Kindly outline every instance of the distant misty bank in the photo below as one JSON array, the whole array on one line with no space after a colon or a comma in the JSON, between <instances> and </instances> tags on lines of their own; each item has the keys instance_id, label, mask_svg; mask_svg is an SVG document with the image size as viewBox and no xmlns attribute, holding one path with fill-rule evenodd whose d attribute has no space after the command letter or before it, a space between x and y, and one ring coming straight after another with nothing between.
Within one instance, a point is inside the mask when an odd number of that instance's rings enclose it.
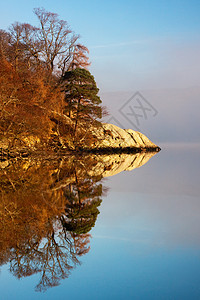
<instances>
[{"instance_id":1,"label":"distant misty bank","mask_svg":"<svg viewBox=\"0 0 200 300\"><path fill-rule=\"evenodd\" d=\"M165 89L143 90L139 91L140 96L135 98L133 97L138 91L122 91L99 93L104 104L108 109L110 115L105 118L105 122L109 122L126 129L130 128L134 130L138 130L147 136L157 144L164 143L177 143L198 145L200 142L200 132L199 134L200 122L199 114L200 108L200 87L190 87L192 88L176 89ZM144 106L143 110L140 106ZM142 96L145 100L140 97ZM129 101L132 97L134 98Z\"/></svg>"}]
</instances>

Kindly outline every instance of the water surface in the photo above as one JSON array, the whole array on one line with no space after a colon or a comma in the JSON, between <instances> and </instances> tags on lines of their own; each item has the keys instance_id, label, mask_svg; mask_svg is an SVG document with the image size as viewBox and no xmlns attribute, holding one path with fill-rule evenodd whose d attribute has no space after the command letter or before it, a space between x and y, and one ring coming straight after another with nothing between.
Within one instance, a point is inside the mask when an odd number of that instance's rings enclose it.
<instances>
[{"instance_id":1,"label":"water surface","mask_svg":"<svg viewBox=\"0 0 200 300\"><path fill-rule=\"evenodd\" d=\"M191 146L163 145L162 150L148 161L133 158L132 168L128 168L130 161L107 157L97 163L95 159L70 159L51 162L19 162L2 169L1 176L1 270L0 277L1 299L53 299L58 298L81 299L200 299L199 281L200 273L200 187L199 183L200 149L198 145ZM130 171L121 171L125 169L133 169Z\"/></svg>"}]
</instances>

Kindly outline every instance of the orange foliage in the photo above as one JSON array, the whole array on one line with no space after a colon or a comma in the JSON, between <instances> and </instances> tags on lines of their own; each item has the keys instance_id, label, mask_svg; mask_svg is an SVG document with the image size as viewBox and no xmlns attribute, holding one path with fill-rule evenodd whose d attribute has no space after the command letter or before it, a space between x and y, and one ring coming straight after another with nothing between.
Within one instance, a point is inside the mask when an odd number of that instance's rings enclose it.
<instances>
[{"instance_id":1,"label":"orange foliage","mask_svg":"<svg viewBox=\"0 0 200 300\"><path fill-rule=\"evenodd\" d=\"M16 137L21 134L28 135L35 135L42 139L47 139L54 125L51 121L49 117L51 111L61 111L62 99L62 93L56 85L56 81L48 74L46 70L39 67L32 72L28 70L17 72L11 64L3 57L0 61L0 132L7 136L14 136Z\"/></svg>"}]
</instances>

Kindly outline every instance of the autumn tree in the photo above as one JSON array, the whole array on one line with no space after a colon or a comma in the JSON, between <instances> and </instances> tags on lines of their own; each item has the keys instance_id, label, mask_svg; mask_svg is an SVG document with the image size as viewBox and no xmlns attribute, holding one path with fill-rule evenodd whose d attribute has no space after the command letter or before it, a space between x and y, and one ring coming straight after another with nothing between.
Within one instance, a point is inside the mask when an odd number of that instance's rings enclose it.
<instances>
[{"instance_id":1,"label":"autumn tree","mask_svg":"<svg viewBox=\"0 0 200 300\"><path fill-rule=\"evenodd\" d=\"M40 57L45 63L47 67L51 72L60 70L63 76L64 72L74 67L80 66L84 67L88 65L88 56L87 58L88 49L84 46L78 43L80 36L72 32L67 22L63 20L59 19L58 15L47 11L43 8L38 8L34 9L35 15L39 18L40 26L37 33L41 48L40 51Z\"/></svg>"},{"instance_id":2,"label":"autumn tree","mask_svg":"<svg viewBox=\"0 0 200 300\"><path fill-rule=\"evenodd\" d=\"M88 69L86 68L90 65L89 58L87 55L89 54L89 52L88 48L81 44L76 44L72 52L70 60L68 61L68 65L67 70L69 71L73 70L77 68L83 68ZM62 75L64 75L64 74L62 71ZM65 71L65 68L62 70Z\"/></svg>"},{"instance_id":3,"label":"autumn tree","mask_svg":"<svg viewBox=\"0 0 200 300\"><path fill-rule=\"evenodd\" d=\"M52 130L55 126L55 122L53 122L51 116L60 116L63 93L51 83L53 79L49 82L47 80L48 73L44 69L39 67L34 71L25 70L20 72L18 72L12 64L3 57L1 57L0 62L0 134L8 139L11 147L15 145L18 140L21 146L25 146L23 141L25 137L34 136L40 139L41 145L49 139Z\"/></svg>"},{"instance_id":4,"label":"autumn tree","mask_svg":"<svg viewBox=\"0 0 200 300\"><path fill-rule=\"evenodd\" d=\"M8 56L10 53L10 45L11 37L9 33L4 30L1 30L0 28L0 54L1 60L4 56L4 58L8 57Z\"/></svg>"},{"instance_id":5,"label":"autumn tree","mask_svg":"<svg viewBox=\"0 0 200 300\"><path fill-rule=\"evenodd\" d=\"M76 67L85 67L89 66L88 57L89 50L83 45L79 41L80 36L74 33L69 26L67 22L59 18L58 14L47 11L43 8L35 8L34 12L39 22L38 27L30 25L32 24L16 22L11 25L8 32L1 30L0 33L0 51L3 50L9 60L15 67L16 70L20 70L24 65L25 61L27 68L32 68L36 65L41 65L46 68L51 73L62 75L67 71L75 68ZM5 48L5 40L7 44ZM2 39L4 43L2 45ZM21 64L23 61L23 66Z\"/></svg>"}]
</instances>

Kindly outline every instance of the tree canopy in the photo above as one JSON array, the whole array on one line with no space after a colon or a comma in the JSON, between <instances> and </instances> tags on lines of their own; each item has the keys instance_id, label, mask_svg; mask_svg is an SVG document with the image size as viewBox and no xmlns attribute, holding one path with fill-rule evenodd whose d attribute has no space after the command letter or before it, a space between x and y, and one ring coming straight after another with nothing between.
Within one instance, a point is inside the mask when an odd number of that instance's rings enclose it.
<instances>
[{"instance_id":1,"label":"tree canopy","mask_svg":"<svg viewBox=\"0 0 200 300\"><path fill-rule=\"evenodd\" d=\"M47 142L52 135L56 136L62 146L64 144L61 135L67 136L74 142L79 144L82 143L88 144L90 134L92 136L91 126L97 126L102 115L101 101L98 95L98 89L94 78L87 69L89 65L88 50L86 46L82 45L79 41L80 36L73 32L67 22L59 18L57 14L47 11L43 8L35 8L34 12L39 22L37 27L27 23L23 23L15 22L10 26L8 31L0 30L0 136L6 136L13 139L12 145L14 140L22 140L23 135L32 135L37 136L41 141L45 136Z\"/></svg>"},{"instance_id":2,"label":"tree canopy","mask_svg":"<svg viewBox=\"0 0 200 300\"><path fill-rule=\"evenodd\" d=\"M74 33L70 28L67 22L59 18L58 14L46 11L44 8L35 8L34 12L37 17L39 22L38 27L32 25L27 23L14 22L9 28L8 32L1 30L0 33L0 47L1 55L5 55L15 67L18 70L22 69L22 65L26 64L26 68L34 68L34 66L42 65L45 68L52 73L62 75L67 71L75 68L76 67L85 67L89 66L88 58L87 54L89 53L88 48L79 42L80 36Z\"/></svg>"},{"instance_id":3,"label":"tree canopy","mask_svg":"<svg viewBox=\"0 0 200 300\"><path fill-rule=\"evenodd\" d=\"M74 70L66 72L63 78L65 90L65 104L64 111L74 122L74 135L76 135L77 129L80 123L83 128L85 125L90 126L96 124L98 119L102 118L102 109L100 105L101 103L100 97L97 95L99 90L96 85L95 79L88 70L77 68Z\"/></svg>"}]
</instances>

